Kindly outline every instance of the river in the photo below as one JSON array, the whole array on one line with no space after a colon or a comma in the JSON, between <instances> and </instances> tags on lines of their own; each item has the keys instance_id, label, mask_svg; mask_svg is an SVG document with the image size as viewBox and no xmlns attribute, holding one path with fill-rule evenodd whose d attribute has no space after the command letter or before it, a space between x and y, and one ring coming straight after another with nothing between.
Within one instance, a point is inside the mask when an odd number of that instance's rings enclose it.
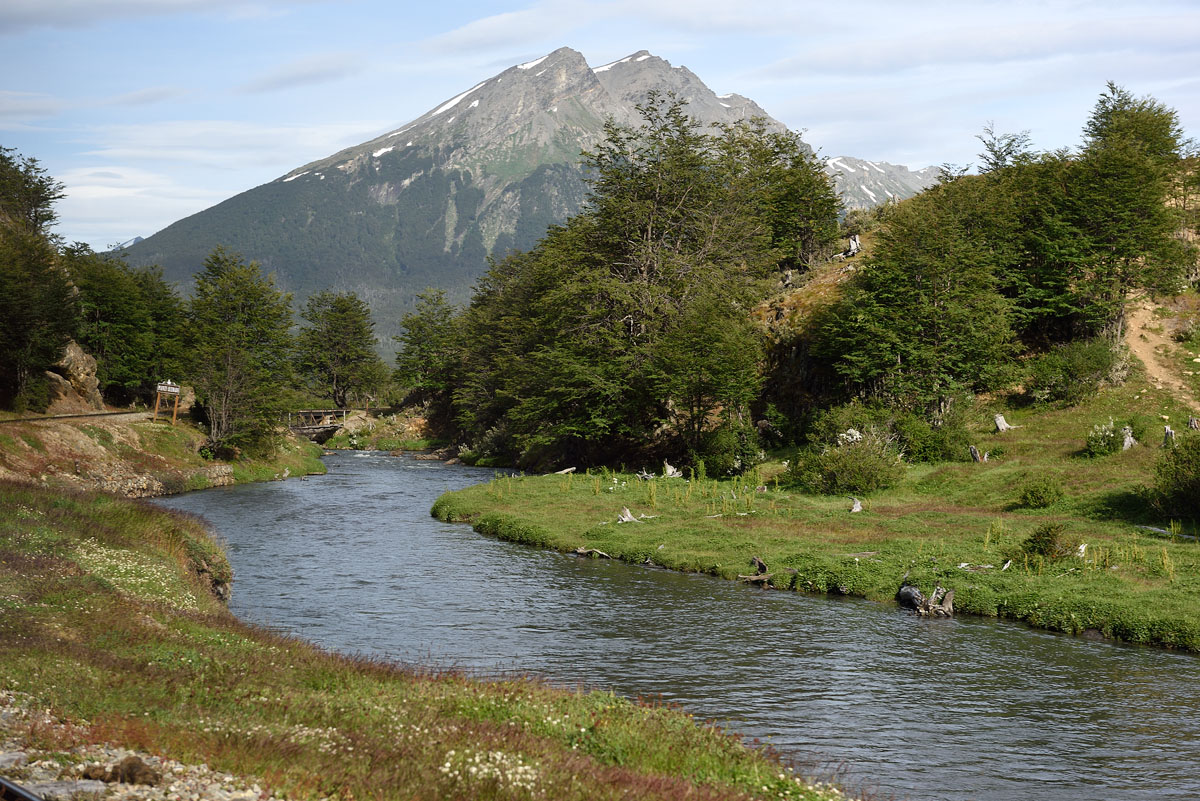
<instances>
[{"instance_id":1,"label":"river","mask_svg":"<svg viewBox=\"0 0 1200 801\"><path fill-rule=\"evenodd\" d=\"M243 619L286 630L333 649L487 673L527 671L561 682L668 701L773 745L807 766L840 773L845 785L888 797L958 801L1200 799L1200 659L1193 656L1056 635L990 619L924 620L886 604L758 590L731 582L543 551L479 536L467 526L439 523L428 512L438 494L490 478L492 472L367 452L342 452L326 457L328 475L202 491L158 500L161 505L202 514L225 540L236 576L231 607Z\"/></svg>"}]
</instances>

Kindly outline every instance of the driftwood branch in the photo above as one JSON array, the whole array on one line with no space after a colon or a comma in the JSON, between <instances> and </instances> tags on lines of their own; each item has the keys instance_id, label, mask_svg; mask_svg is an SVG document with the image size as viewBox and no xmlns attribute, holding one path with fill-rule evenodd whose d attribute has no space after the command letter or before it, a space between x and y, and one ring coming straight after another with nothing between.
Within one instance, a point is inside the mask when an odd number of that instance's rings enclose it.
<instances>
[{"instance_id":1,"label":"driftwood branch","mask_svg":"<svg viewBox=\"0 0 1200 801\"><path fill-rule=\"evenodd\" d=\"M574 551L575 555L597 558L611 559L612 557L606 553L594 548L586 548L581 546Z\"/></svg>"},{"instance_id":2,"label":"driftwood branch","mask_svg":"<svg viewBox=\"0 0 1200 801\"><path fill-rule=\"evenodd\" d=\"M1004 415L999 413L994 415L994 421L997 433L1001 433L1006 431L1013 430L1020 427L1009 424L1006 420Z\"/></svg>"},{"instance_id":3,"label":"driftwood branch","mask_svg":"<svg viewBox=\"0 0 1200 801\"><path fill-rule=\"evenodd\" d=\"M954 590L946 590L940 586L936 587L932 595L926 598L917 586L906 583L907 572L896 595L897 602L902 606L916 611L918 615L934 617L953 617L953 604Z\"/></svg>"}]
</instances>

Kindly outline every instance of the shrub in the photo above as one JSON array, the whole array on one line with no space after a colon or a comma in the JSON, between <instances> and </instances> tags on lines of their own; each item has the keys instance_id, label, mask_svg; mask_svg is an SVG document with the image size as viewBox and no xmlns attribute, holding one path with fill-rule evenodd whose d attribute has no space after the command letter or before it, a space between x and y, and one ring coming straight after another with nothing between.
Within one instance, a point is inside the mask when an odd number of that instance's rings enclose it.
<instances>
[{"instance_id":1,"label":"shrub","mask_svg":"<svg viewBox=\"0 0 1200 801\"><path fill-rule=\"evenodd\" d=\"M905 470L901 452L894 437L870 428L863 433L855 429L849 429L841 435L837 444L821 450L798 454L790 473L791 480L808 491L832 495L854 492L865 493L894 486L903 477Z\"/></svg>"},{"instance_id":2,"label":"shrub","mask_svg":"<svg viewBox=\"0 0 1200 801\"><path fill-rule=\"evenodd\" d=\"M1095 395L1103 381L1108 378L1117 365L1117 353L1105 338L1077 341L1058 346L1033 362L1027 392L1032 399L1041 403L1060 403L1066 405L1075 405Z\"/></svg>"},{"instance_id":3,"label":"shrub","mask_svg":"<svg viewBox=\"0 0 1200 801\"><path fill-rule=\"evenodd\" d=\"M1052 559L1058 559L1074 554L1080 544L1073 538L1067 535L1065 524L1045 524L1036 529L1025 541L1022 545L1022 550L1031 555L1037 555Z\"/></svg>"},{"instance_id":4,"label":"shrub","mask_svg":"<svg viewBox=\"0 0 1200 801\"><path fill-rule=\"evenodd\" d=\"M807 432L807 442L814 447L836 446L840 435L851 429L862 431L875 430L892 435L899 450L909 462L961 461L966 458L970 442L960 410L967 408L965 403L956 403L951 406L952 411L944 416L939 424L932 423L921 415L877 405L869 405L855 401L824 410L815 416Z\"/></svg>"},{"instance_id":5,"label":"shrub","mask_svg":"<svg viewBox=\"0 0 1200 801\"><path fill-rule=\"evenodd\" d=\"M699 449L690 452L688 461L693 465L703 464L707 474L718 477L739 474L761 462L764 457L759 445L759 441L753 428L747 426L723 427L706 433Z\"/></svg>"},{"instance_id":6,"label":"shrub","mask_svg":"<svg viewBox=\"0 0 1200 801\"><path fill-rule=\"evenodd\" d=\"M1020 489L1018 501L1020 505L1027 508L1038 509L1047 508L1060 500L1064 494L1062 486L1057 477L1047 476L1039 476L1027 480Z\"/></svg>"},{"instance_id":7,"label":"shrub","mask_svg":"<svg viewBox=\"0 0 1200 801\"><path fill-rule=\"evenodd\" d=\"M1192 519L1200 519L1200 435L1194 434L1181 439L1174 449L1164 450L1156 466L1153 493L1155 506L1164 513Z\"/></svg>"},{"instance_id":8,"label":"shrub","mask_svg":"<svg viewBox=\"0 0 1200 801\"><path fill-rule=\"evenodd\" d=\"M919 416L905 413L894 420L892 428L905 455L911 462L963 461L969 452L970 439L966 430L960 420L948 420L937 426L931 424Z\"/></svg>"},{"instance_id":9,"label":"shrub","mask_svg":"<svg viewBox=\"0 0 1200 801\"><path fill-rule=\"evenodd\" d=\"M1111 417L1108 422L1103 424L1096 424L1087 435L1084 451L1087 456L1096 457L1111 454L1121 450L1123 443L1123 436Z\"/></svg>"}]
</instances>

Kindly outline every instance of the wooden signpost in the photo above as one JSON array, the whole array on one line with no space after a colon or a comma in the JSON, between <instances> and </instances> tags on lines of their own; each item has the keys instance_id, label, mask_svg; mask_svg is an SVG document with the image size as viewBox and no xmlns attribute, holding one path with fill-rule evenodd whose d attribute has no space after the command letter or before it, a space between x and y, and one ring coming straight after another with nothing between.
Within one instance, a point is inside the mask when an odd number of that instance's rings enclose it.
<instances>
[{"instance_id":1,"label":"wooden signpost","mask_svg":"<svg viewBox=\"0 0 1200 801\"><path fill-rule=\"evenodd\" d=\"M157 384L156 398L153 419L157 420L160 403L163 397L174 398L174 402L171 423L174 427L176 423L180 394L180 386L174 383L169 380Z\"/></svg>"}]
</instances>

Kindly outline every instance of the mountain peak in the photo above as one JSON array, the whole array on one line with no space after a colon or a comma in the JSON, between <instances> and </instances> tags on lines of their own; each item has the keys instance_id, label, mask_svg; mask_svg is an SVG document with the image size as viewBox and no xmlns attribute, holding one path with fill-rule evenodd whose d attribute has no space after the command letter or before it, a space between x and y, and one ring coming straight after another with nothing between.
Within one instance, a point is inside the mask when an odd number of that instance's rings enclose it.
<instances>
[{"instance_id":1,"label":"mountain peak","mask_svg":"<svg viewBox=\"0 0 1200 801\"><path fill-rule=\"evenodd\" d=\"M414 292L429 285L445 288L452 303L467 300L470 285L486 268L488 257L534 246L550 225L560 224L583 206L588 191L579 155L604 140L606 120L635 127L644 122L637 106L646 103L651 93L672 94L685 104L685 112L704 127L761 117L772 130L787 130L750 99L736 94L717 95L693 72L643 50L593 69L576 49L564 47L511 66L444 101L397 129L314 162L181 221L128 248L131 264L160 263L167 279L188 283L214 242L223 242L276 273L278 284L301 300L324 287L355 291L371 304L385 341L410 307ZM902 169L843 158L829 165L869 201L903 194Z\"/></svg>"}]
</instances>

